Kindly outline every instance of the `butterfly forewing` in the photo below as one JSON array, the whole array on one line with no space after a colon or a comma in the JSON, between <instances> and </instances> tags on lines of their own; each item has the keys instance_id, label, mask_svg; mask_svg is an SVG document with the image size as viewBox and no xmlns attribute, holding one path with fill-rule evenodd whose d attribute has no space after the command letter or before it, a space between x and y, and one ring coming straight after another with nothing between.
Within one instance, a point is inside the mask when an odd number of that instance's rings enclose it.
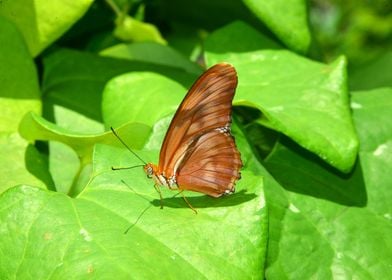
<instances>
[{"instance_id":1,"label":"butterfly forewing","mask_svg":"<svg viewBox=\"0 0 392 280\"><path fill-rule=\"evenodd\" d=\"M237 84L237 77L235 69L230 64L222 63L209 68L194 84L179 107L170 125L161 148L158 172L167 178L175 176L179 188L201 192L213 196L217 196L233 191L235 182L239 177L239 171L242 165L239 153L230 132L232 102Z\"/></svg>"},{"instance_id":2,"label":"butterfly forewing","mask_svg":"<svg viewBox=\"0 0 392 280\"><path fill-rule=\"evenodd\" d=\"M237 76L235 70L231 65L222 63L214 66L207 70L193 85L179 107L170 125L161 148L159 164L159 171L164 172L168 172L165 176L171 176L177 161L185 151L192 141L201 134L213 129L229 126L231 121L231 105L237 83Z\"/></svg>"}]
</instances>

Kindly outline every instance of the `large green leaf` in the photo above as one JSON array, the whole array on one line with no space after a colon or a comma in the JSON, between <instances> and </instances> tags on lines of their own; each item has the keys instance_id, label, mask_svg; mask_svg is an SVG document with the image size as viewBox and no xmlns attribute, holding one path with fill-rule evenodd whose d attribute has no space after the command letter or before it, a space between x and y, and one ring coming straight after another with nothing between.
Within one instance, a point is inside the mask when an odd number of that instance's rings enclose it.
<instances>
[{"instance_id":1,"label":"large green leaf","mask_svg":"<svg viewBox=\"0 0 392 280\"><path fill-rule=\"evenodd\" d=\"M49 174L45 171L47 167L47 161L45 157L41 155L37 149L21 138L17 133L17 129L20 121L27 112L32 111L39 113L41 109L40 95L36 70L30 55L21 35L13 24L0 16L0 78L1 82L0 97L1 116L0 121L0 192L20 183L30 184L42 187L50 187L53 185Z\"/></svg>"},{"instance_id":2,"label":"large green leaf","mask_svg":"<svg viewBox=\"0 0 392 280\"><path fill-rule=\"evenodd\" d=\"M75 51L63 49L56 52L45 58L44 63L45 71L44 75L43 88L44 97L47 102L61 105L72 109L96 120L101 120L101 113L102 91L107 81L116 76L126 72L137 71L151 71L156 72L174 79L182 84L189 86L194 78L194 74L190 74L176 68L161 65L142 61L131 61L106 57Z\"/></svg>"},{"instance_id":3,"label":"large green leaf","mask_svg":"<svg viewBox=\"0 0 392 280\"><path fill-rule=\"evenodd\" d=\"M350 279L381 279L392 273L389 261L392 257L391 248L392 241L391 206L392 192L390 188L392 181L389 175L392 165L392 124L386 120L391 119L392 89L382 89L366 92L354 92L352 96L355 122L361 141L359 159L352 173L344 175L328 168L318 159L289 141L283 141L266 161L265 166L284 188L265 188L270 217L269 251L267 265L267 278L276 279L303 279L316 278L327 279L339 276ZM307 261L302 261L306 255Z\"/></svg>"},{"instance_id":4,"label":"large green leaf","mask_svg":"<svg viewBox=\"0 0 392 280\"><path fill-rule=\"evenodd\" d=\"M100 143L107 144L112 142L115 138L111 131L106 132L99 134L86 134L76 133L60 127L35 114L31 113L25 116L20 125L20 134L26 139L31 141L40 140L47 140L61 142L73 148L84 165L92 161L92 154L93 148L96 143ZM136 148L142 147L150 133L151 128L144 124L140 123L131 123L118 128L118 133L131 147Z\"/></svg>"},{"instance_id":5,"label":"large green leaf","mask_svg":"<svg viewBox=\"0 0 392 280\"><path fill-rule=\"evenodd\" d=\"M140 122L148 125L151 127L160 119L165 116L174 112L179 105L186 92L185 88L179 84L165 77L158 74L146 72L135 72L122 75L115 78L110 81L105 88L103 96L103 116L104 122L108 127L113 126L118 126L127 122Z\"/></svg>"},{"instance_id":6,"label":"large green leaf","mask_svg":"<svg viewBox=\"0 0 392 280\"><path fill-rule=\"evenodd\" d=\"M345 61L342 57L329 66L303 58L290 52L284 51L256 50L255 44L263 44L259 35L239 24L225 27L211 35L206 44L206 60L209 65L222 61L230 62L236 67L239 78L238 90L235 99L235 103L255 107L263 112L264 118L260 122L291 137L301 145L314 152L329 163L342 171L347 171L351 169L355 160L358 147L358 141L352 123L346 87L346 76ZM229 46L226 51L222 50L215 37L229 36L237 29L247 35L241 42L243 46L238 45L238 40L235 35L233 40L229 39L225 45Z\"/></svg>"},{"instance_id":7,"label":"large green leaf","mask_svg":"<svg viewBox=\"0 0 392 280\"><path fill-rule=\"evenodd\" d=\"M37 0L30 1L18 0L14 0L12 1L2 1L0 5L0 15L4 16L16 24L23 35L30 51L31 55L35 56L58 38L78 20L85 13L92 3L92 0L71 1L51 0L53 1Z\"/></svg>"},{"instance_id":8,"label":"large green leaf","mask_svg":"<svg viewBox=\"0 0 392 280\"><path fill-rule=\"evenodd\" d=\"M112 171L111 166L128 166L140 163L125 149L99 144L94 151L94 172L91 180L83 192L74 199L61 194L41 191L35 188L24 186L9 190L0 199L0 205L11 205L0 210L0 225L4 226L0 233L0 249L1 255L0 274L7 278L23 278L27 277L38 278L51 276L59 279L83 278L93 274L100 278L115 276L119 279L153 279L163 275L170 279L189 277L193 279L228 279L259 278L263 273L263 266L266 248L267 212L265 208L262 183L262 177L246 170L242 171L242 178L236 185L237 194L217 199L197 194L186 192L189 202L199 211L196 216L181 197L166 188L162 189L164 209L160 209L159 197L153 187L153 182L148 180L142 170ZM257 164L241 140L239 144L245 165ZM137 152L146 159L157 158L158 151L144 151ZM158 130L166 131L167 127L158 127ZM123 233L129 228L128 234ZM6 254L12 250L13 254Z\"/></svg>"},{"instance_id":9,"label":"large green leaf","mask_svg":"<svg viewBox=\"0 0 392 280\"><path fill-rule=\"evenodd\" d=\"M310 32L307 24L308 20L307 16L306 1L302 0L289 1L281 0L267 1L269 0L244 0L244 2L254 14L266 24L276 35L276 36L290 48L301 53L305 53L309 47L311 40Z\"/></svg>"},{"instance_id":10,"label":"large green leaf","mask_svg":"<svg viewBox=\"0 0 392 280\"><path fill-rule=\"evenodd\" d=\"M351 90L368 90L380 87L392 87L392 51L389 51L374 60L369 62L364 65L356 66L349 68L349 84Z\"/></svg>"},{"instance_id":11,"label":"large green leaf","mask_svg":"<svg viewBox=\"0 0 392 280\"><path fill-rule=\"evenodd\" d=\"M0 122L0 131L7 131L9 132L16 131L20 120L27 112L32 111L39 113L41 109L40 94L35 66L21 35L13 24L4 18L0 17L0 48L0 75L1 79L0 104L2 110Z\"/></svg>"},{"instance_id":12,"label":"large green leaf","mask_svg":"<svg viewBox=\"0 0 392 280\"><path fill-rule=\"evenodd\" d=\"M286 134L304 147L315 153L334 167L346 172L352 168L357 154L358 142L352 122L346 86L346 63L344 58L340 58L330 65L326 65L303 58L291 52L278 50L265 50L246 51L245 47L241 52L233 51L229 48L226 52L215 52L216 48L211 44L206 44L206 58L209 66L221 61L231 62L237 70L239 79L238 89L235 98L235 103L254 107L262 111L264 118L260 120L262 124ZM252 43L243 42L252 50ZM249 35L248 40L252 40Z\"/></svg>"}]
</instances>

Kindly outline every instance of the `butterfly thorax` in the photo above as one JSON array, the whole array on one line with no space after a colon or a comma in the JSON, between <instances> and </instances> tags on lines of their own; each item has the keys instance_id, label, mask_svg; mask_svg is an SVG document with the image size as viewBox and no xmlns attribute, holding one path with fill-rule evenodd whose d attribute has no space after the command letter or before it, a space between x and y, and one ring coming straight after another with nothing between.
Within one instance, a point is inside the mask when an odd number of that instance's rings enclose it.
<instances>
[{"instance_id":1,"label":"butterfly thorax","mask_svg":"<svg viewBox=\"0 0 392 280\"><path fill-rule=\"evenodd\" d=\"M144 166L144 170L147 175L148 178L152 178L155 182L155 183L159 185L166 186L171 189L174 188L172 187L177 188L177 184L176 180L175 175L174 175L169 178L168 178L162 173L161 173L156 165L151 163L149 163Z\"/></svg>"}]
</instances>

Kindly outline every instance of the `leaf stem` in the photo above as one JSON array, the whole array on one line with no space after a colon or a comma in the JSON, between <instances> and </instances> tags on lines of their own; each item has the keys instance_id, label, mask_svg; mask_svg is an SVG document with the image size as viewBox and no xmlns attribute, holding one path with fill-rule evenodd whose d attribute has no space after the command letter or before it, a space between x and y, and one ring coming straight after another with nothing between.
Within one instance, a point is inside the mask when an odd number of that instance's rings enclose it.
<instances>
[{"instance_id":1,"label":"leaf stem","mask_svg":"<svg viewBox=\"0 0 392 280\"><path fill-rule=\"evenodd\" d=\"M105 0L105 1L112 9L118 17L122 15L122 13L120 9L117 5L113 0Z\"/></svg>"}]
</instances>

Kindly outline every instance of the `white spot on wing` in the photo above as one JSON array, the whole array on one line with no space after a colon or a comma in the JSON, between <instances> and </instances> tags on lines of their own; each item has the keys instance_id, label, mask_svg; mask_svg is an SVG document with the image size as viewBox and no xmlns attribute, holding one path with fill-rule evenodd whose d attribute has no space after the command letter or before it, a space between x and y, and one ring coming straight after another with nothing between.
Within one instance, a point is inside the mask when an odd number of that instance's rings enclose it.
<instances>
[{"instance_id":1,"label":"white spot on wing","mask_svg":"<svg viewBox=\"0 0 392 280\"><path fill-rule=\"evenodd\" d=\"M82 228L83 229L80 229L79 233L82 235L85 241L89 242L93 239L92 238L89 233L86 229Z\"/></svg>"},{"instance_id":2,"label":"white spot on wing","mask_svg":"<svg viewBox=\"0 0 392 280\"><path fill-rule=\"evenodd\" d=\"M380 145L379 145L373 153L374 156L378 156L382 155L387 148L387 145L386 144L382 144Z\"/></svg>"},{"instance_id":3,"label":"white spot on wing","mask_svg":"<svg viewBox=\"0 0 392 280\"><path fill-rule=\"evenodd\" d=\"M300 211L296 206L290 203L288 209L294 213L299 213Z\"/></svg>"},{"instance_id":4,"label":"white spot on wing","mask_svg":"<svg viewBox=\"0 0 392 280\"><path fill-rule=\"evenodd\" d=\"M391 220L392 220L392 217L390 213L387 213L383 215L386 219Z\"/></svg>"},{"instance_id":5,"label":"white spot on wing","mask_svg":"<svg viewBox=\"0 0 392 280\"><path fill-rule=\"evenodd\" d=\"M221 128L216 128L216 130L222 133L226 133L230 132L230 128L228 127L219 127Z\"/></svg>"}]
</instances>

